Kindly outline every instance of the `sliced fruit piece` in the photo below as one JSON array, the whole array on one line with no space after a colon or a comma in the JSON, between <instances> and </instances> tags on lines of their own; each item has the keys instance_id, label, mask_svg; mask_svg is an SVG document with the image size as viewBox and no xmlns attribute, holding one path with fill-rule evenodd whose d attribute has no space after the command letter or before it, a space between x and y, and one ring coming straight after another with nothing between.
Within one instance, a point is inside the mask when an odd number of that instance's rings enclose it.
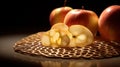
<instances>
[{"instance_id":1,"label":"sliced fruit piece","mask_svg":"<svg viewBox=\"0 0 120 67\"><path fill-rule=\"evenodd\" d=\"M55 31L59 32L60 36L58 40L57 41L57 45L59 45L61 47L67 47L67 45L68 45L70 41L69 37L71 34L68 30L68 26L66 24L62 23L58 23L54 24L51 28L51 30L55 30ZM54 34L53 36L55 36Z\"/></svg>"},{"instance_id":2,"label":"sliced fruit piece","mask_svg":"<svg viewBox=\"0 0 120 67\"><path fill-rule=\"evenodd\" d=\"M65 35L68 31L68 26L66 24L62 23L58 23L54 24L51 28L51 29L55 29L55 30L60 32L61 35Z\"/></svg>"},{"instance_id":3,"label":"sliced fruit piece","mask_svg":"<svg viewBox=\"0 0 120 67\"><path fill-rule=\"evenodd\" d=\"M50 41L52 46L55 47L65 47L69 44L70 40L66 32L61 32L65 34L63 36L60 32L62 31L60 29L59 31L55 29L51 29L49 32L50 36Z\"/></svg>"},{"instance_id":4,"label":"sliced fruit piece","mask_svg":"<svg viewBox=\"0 0 120 67\"><path fill-rule=\"evenodd\" d=\"M60 41L62 41L57 44L60 45L62 47L67 47L68 46L70 42L70 37L69 39L68 35L64 35L60 37ZM58 39L58 41L59 41L59 40Z\"/></svg>"},{"instance_id":5,"label":"sliced fruit piece","mask_svg":"<svg viewBox=\"0 0 120 67\"><path fill-rule=\"evenodd\" d=\"M69 30L72 35L72 36L69 46L72 47L76 47L74 46L80 47L87 46L85 45L90 45L93 41L94 37L91 31L86 27L82 25L71 25L69 29Z\"/></svg>"},{"instance_id":6,"label":"sliced fruit piece","mask_svg":"<svg viewBox=\"0 0 120 67\"><path fill-rule=\"evenodd\" d=\"M68 26L66 24L62 23L58 23L54 24L51 28L51 29L64 30L68 30Z\"/></svg>"},{"instance_id":7,"label":"sliced fruit piece","mask_svg":"<svg viewBox=\"0 0 120 67\"><path fill-rule=\"evenodd\" d=\"M60 37L60 33L55 30L50 30L49 32L50 36L50 40L52 44L56 44L56 42L59 38Z\"/></svg>"},{"instance_id":8,"label":"sliced fruit piece","mask_svg":"<svg viewBox=\"0 0 120 67\"><path fill-rule=\"evenodd\" d=\"M43 46L50 46L51 42L50 41L50 37L48 32L44 32L41 37L41 41Z\"/></svg>"}]
</instances>

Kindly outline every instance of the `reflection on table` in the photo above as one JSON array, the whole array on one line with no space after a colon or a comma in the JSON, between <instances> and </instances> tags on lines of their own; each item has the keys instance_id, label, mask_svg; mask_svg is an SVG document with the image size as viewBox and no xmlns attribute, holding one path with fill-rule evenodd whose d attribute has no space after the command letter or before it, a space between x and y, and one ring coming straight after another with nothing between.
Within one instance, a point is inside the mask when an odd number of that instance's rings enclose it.
<instances>
[{"instance_id":1,"label":"reflection on table","mask_svg":"<svg viewBox=\"0 0 120 67\"><path fill-rule=\"evenodd\" d=\"M14 52L13 47L14 43L24 37L29 36L26 34L23 34L19 35L14 35L0 36L0 58L2 58L4 62L5 59L6 60L5 62L6 64L7 65L6 61L7 62L11 62L12 63L13 61L13 65L16 65L14 64L19 63L15 66L21 66L23 67L22 63L23 64L25 65L23 66L36 67L120 67L120 57L117 57L105 59L96 59L92 60L86 59L69 59L53 58L49 58L41 56L32 56L24 54L22 54ZM7 60L13 60L11 61L7 61Z\"/></svg>"}]
</instances>

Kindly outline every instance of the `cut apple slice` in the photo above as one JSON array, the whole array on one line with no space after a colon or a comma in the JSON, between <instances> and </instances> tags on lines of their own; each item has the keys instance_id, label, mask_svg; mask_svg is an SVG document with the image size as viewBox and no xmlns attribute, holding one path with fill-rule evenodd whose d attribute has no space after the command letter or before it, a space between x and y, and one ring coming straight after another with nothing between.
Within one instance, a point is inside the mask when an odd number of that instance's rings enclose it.
<instances>
[{"instance_id":1,"label":"cut apple slice","mask_svg":"<svg viewBox=\"0 0 120 67\"><path fill-rule=\"evenodd\" d=\"M68 34L68 26L66 24L62 23L58 23L54 24L51 28L52 31L53 29L57 31L62 35L66 35L67 32Z\"/></svg>"},{"instance_id":2,"label":"cut apple slice","mask_svg":"<svg viewBox=\"0 0 120 67\"><path fill-rule=\"evenodd\" d=\"M58 46L57 42L60 38L60 34L59 31L58 31L55 29L51 29L49 32L50 40L52 48L53 47L58 47L59 45Z\"/></svg>"},{"instance_id":3,"label":"cut apple slice","mask_svg":"<svg viewBox=\"0 0 120 67\"><path fill-rule=\"evenodd\" d=\"M59 43L57 44L60 45L62 47L67 47L69 44L70 43L70 39L68 35L64 35L60 37L60 41L58 40Z\"/></svg>"},{"instance_id":4,"label":"cut apple slice","mask_svg":"<svg viewBox=\"0 0 120 67\"><path fill-rule=\"evenodd\" d=\"M50 46L51 43L50 40L49 32L45 32L42 34L41 41L43 46Z\"/></svg>"},{"instance_id":5,"label":"cut apple slice","mask_svg":"<svg viewBox=\"0 0 120 67\"><path fill-rule=\"evenodd\" d=\"M54 24L51 28L51 29L64 30L68 30L68 26L66 24L62 23L58 23Z\"/></svg>"},{"instance_id":6,"label":"cut apple slice","mask_svg":"<svg viewBox=\"0 0 120 67\"><path fill-rule=\"evenodd\" d=\"M50 41L52 46L55 47L65 47L69 44L70 40L69 37L66 32L61 32L65 34L64 35L60 33L61 31L60 29L59 31L55 29L51 29L49 32L50 36Z\"/></svg>"},{"instance_id":7,"label":"cut apple slice","mask_svg":"<svg viewBox=\"0 0 120 67\"><path fill-rule=\"evenodd\" d=\"M55 44L58 39L59 39L60 35L60 33L59 32L54 30L50 30L49 32L50 38L51 43L54 44Z\"/></svg>"},{"instance_id":8,"label":"cut apple slice","mask_svg":"<svg viewBox=\"0 0 120 67\"><path fill-rule=\"evenodd\" d=\"M88 45L90 45L93 41L94 37L91 31L86 27L82 25L71 25L69 29L69 30L72 35L71 41L70 42L69 47L73 47L77 46L78 47L82 47Z\"/></svg>"},{"instance_id":9,"label":"cut apple slice","mask_svg":"<svg viewBox=\"0 0 120 67\"><path fill-rule=\"evenodd\" d=\"M59 32L58 32L54 30L48 30L50 31L46 31L45 34L44 32L41 38L41 42L43 46L48 46L55 47L59 47L59 45L57 45L57 41L60 37L60 36Z\"/></svg>"},{"instance_id":10,"label":"cut apple slice","mask_svg":"<svg viewBox=\"0 0 120 67\"><path fill-rule=\"evenodd\" d=\"M51 30L55 30L55 31L59 32L60 36L58 40L57 41L57 45L59 45L61 47L67 47L70 41L70 38L69 38L71 34L68 30L68 26L66 24L62 23L58 23L54 24L51 28ZM53 35L54 37L56 36L54 35ZM53 33L52 32L52 34L53 34Z\"/></svg>"}]
</instances>

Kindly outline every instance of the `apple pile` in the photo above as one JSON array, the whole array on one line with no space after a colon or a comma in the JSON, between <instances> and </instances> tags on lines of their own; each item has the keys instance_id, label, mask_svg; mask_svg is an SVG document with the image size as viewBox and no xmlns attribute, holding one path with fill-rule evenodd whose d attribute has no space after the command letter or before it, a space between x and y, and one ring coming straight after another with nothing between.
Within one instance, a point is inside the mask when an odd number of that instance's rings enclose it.
<instances>
[{"instance_id":1,"label":"apple pile","mask_svg":"<svg viewBox=\"0 0 120 67\"><path fill-rule=\"evenodd\" d=\"M120 6L118 5L113 5L108 7L101 13L101 14L99 18L95 12L91 10L79 9L74 9L70 7L66 6L57 8L52 11L49 18L50 18L51 29L45 32L42 37L41 40L41 41L44 46L61 47L83 47L87 45L89 45L94 41L94 37L96 36L97 31L98 31L103 39L110 41L120 41L120 30L119 32L120 26Z\"/></svg>"},{"instance_id":2,"label":"apple pile","mask_svg":"<svg viewBox=\"0 0 120 67\"><path fill-rule=\"evenodd\" d=\"M97 32L98 24L98 17L96 13L94 11L82 9L73 9L72 7L64 6L66 7L61 7L54 9L50 14L50 18L49 16L50 20L49 18L51 26L55 24L56 23L64 23L68 26L75 25L83 25L89 29L91 30L91 31L94 35L95 36Z\"/></svg>"}]
</instances>

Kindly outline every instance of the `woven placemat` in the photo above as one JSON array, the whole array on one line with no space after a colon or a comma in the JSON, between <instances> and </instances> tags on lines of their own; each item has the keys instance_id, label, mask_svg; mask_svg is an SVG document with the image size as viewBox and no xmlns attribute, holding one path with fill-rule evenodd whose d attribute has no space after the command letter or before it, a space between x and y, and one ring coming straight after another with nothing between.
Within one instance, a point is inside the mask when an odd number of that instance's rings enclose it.
<instances>
[{"instance_id":1,"label":"woven placemat","mask_svg":"<svg viewBox=\"0 0 120 67\"><path fill-rule=\"evenodd\" d=\"M57 46L57 48L53 47L47 47L42 45L41 42L41 37L43 32L40 32L33 34L23 38L21 40L17 41L13 47L15 52L17 52L23 54L27 54L33 56L43 56L47 57L60 58L82 58L93 59L97 59L108 58L120 56L120 44L119 42L109 41L111 42L107 41L103 41L100 39L99 38L95 39L95 41L91 44L87 46L83 47L73 47L69 48L61 47L58 48Z\"/></svg>"}]
</instances>

